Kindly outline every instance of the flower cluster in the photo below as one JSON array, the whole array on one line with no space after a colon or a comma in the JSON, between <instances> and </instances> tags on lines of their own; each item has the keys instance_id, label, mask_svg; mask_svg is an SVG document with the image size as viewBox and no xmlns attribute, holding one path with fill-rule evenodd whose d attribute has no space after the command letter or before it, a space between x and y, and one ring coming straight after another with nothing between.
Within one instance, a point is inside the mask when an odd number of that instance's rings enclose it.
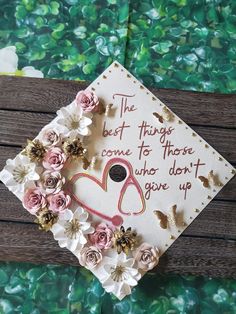
<instances>
[{"instance_id":1,"label":"flower cluster","mask_svg":"<svg viewBox=\"0 0 236 314\"><path fill-rule=\"evenodd\" d=\"M66 187L65 169L72 161L79 160L85 170L91 165L86 156L88 151L83 145L83 137L90 134L89 126L92 122L92 114L104 112L98 98L94 93L87 91L81 91L77 95L75 100L70 105L59 110L55 119L40 132L36 139L28 141L24 150L13 160L8 160L0 178L22 201L23 205L31 214L36 216L35 222L39 224L40 228L47 231L51 230L60 247L69 249L78 259L81 265L94 272L101 282L106 291L112 292L120 299L131 292L131 287L136 286L143 273L153 268L158 263L159 257L158 249L146 243L139 243L139 239L135 231L130 228L121 227L117 229L112 225L102 222L94 225L89 222L89 216L87 211L80 207L76 208Z\"/></svg>"},{"instance_id":2,"label":"flower cluster","mask_svg":"<svg viewBox=\"0 0 236 314\"><path fill-rule=\"evenodd\" d=\"M90 131L88 127L92 122L92 113L98 111L99 103L98 97L92 92L88 91L80 91L73 102L68 106L63 108L57 112L57 116L50 124L43 128L37 137L33 140L28 140L25 149L12 160L8 160L7 164L1 173L1 179L22 201L25 208L32 214L37 216L36 220L43 229L47 230L51 228L52 224L56 222L59 216L65 212L69 207L71 203L71 198L69 194L65 189L66 180L63 174L63 171L70 161L76 159L81 161L84 169L87 169L90 163L86 157L87 151L83 145L83 136L89 135Z\"/></svg>"}]
</instances>

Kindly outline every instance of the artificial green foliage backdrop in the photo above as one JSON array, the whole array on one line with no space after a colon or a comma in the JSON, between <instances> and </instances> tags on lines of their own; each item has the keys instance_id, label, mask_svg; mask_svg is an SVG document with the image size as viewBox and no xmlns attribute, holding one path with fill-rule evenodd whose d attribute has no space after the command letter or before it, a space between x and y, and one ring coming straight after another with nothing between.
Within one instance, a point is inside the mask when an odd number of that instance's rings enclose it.
<instances>
[{"instance_id":1,"label":"artificial green foliage backdrop","mask_svg":"<svg viewBox=\"0 0 236 314\"><path fill-rule=\"evenodd\" d=\"M113 60L117 60L148 86L212 92L231 93L236 92L236 0L66 0L60 1L40 0L0 0L0 48L15 46L19 60L18 65L19 69L31 65L42 71L45 77L76 80L94 80ZM142 279L131 295L120 301L104 292L99 282L86 270L68 266L41 265L36 266L30 264L0 263L0 314L20 313L25 314L42 314L46 313L61 314L79 313L130 314L175 314L179 313L228 314L236 314L236 281L228 279L214 279L190 276L164 275L149 273Z\"/></svg>"},{"instance_id":2,"label":"artificial green foliage backdrop","mask_svg":"<svg viewBox=\"0 0 236 314\"><path fill-rule=\"evenodd\" d=\"M0 0L0 48L10 45L15 45L19 56L20 66L33 65L43 72L46 77L68 79L93 80L115 59L125 65L132 73L149 86L154 86L202 91L230 93L236 91L236 0L92 0L70 0L56 1L44 0L40 1L34 0Z\"/></svg>"},{"instance_id":3,"label":"artificial green foliage backdrop","mask_svg":"<svg viewBox=\"0 0 236 314\"><path fill-rule=\"evenodd\" d=\"M2 264L0 271L0 313L9 314L17 313L28 314L42 314L46 313L57 314L128 314L176 314L180 313L203 314L223 314L236 313L236 282L228 279L221 280L190 276L166 275L151 273L146 274L137 287L134 288L132 295L127 297L119 302L115 297L105 293L99 282L90 272L83 268L48 265L44 266L34 266L30 264L20 264L12 263L10 264Z\"/></svg>"}]
</instances>

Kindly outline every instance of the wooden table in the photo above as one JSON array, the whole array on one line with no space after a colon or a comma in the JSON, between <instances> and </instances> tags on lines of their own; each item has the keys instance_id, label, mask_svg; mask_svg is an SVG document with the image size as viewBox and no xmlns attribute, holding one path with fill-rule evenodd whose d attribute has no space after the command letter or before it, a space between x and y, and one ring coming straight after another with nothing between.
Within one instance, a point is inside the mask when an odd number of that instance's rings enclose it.
<instances>
[{"instance_id":1,"label":"wooden table","mask_svg":"<svg viewBox=\"0 0 236 314\"><path fill-rule=\"evenodd\" d=\"M216 277L236 277L236 178L234 178L217 196L198 217L173 244L162 257L157 271L164 272L172 272L184 274L188 273ZM27 138L33 139L43 126L54 118L56 110L70 103L80 89L84 89L87 85L83 83L69 81L11 77L1 76L0 81L0 170L4 167L7 158L13 158L19 153ZM184 120L223 155L231 164L236 165L236 95L228 95L190 92L162 89L154 89L153 93L164 102L178 115ZM77 260L69 251L60 248L54 240L51 233L42 232L38 230L38 226L33 223L34 218L23 208L20 201L0 182L0 261L24 261L36 263L61 263L79 265Z\"/></svg>"}]
</instances>

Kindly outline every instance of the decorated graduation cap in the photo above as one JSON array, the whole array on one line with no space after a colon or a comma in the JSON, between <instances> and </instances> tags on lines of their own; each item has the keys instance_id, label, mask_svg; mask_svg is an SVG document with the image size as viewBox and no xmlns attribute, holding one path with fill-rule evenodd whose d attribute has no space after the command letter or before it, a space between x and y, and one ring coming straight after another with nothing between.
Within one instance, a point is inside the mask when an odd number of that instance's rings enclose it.
<instances>
[{"instance_id":1,"label":"decorated graduation cap","mask_svg":"<svg viewBox=\"0 0 236 314\"><path fill-rule=\"evenodd\" d=\"M107 292L112 292L119 300L131 293L131 290L145 273L157 266L161 256L233 176L235 172L234 168L212 147L145 87L122 66L118 62L114 62L84 91L78 92L73 102L57 111L57 117L42 129L36 138L28 141L23 151L12 160L8 160L0 175L1 179L9 189L22 201L23 207L33 215L41 230L50 231L60 246L69 250L77 257L80 264L90 270L100 281Z\"/></svg>"}]
</instances>

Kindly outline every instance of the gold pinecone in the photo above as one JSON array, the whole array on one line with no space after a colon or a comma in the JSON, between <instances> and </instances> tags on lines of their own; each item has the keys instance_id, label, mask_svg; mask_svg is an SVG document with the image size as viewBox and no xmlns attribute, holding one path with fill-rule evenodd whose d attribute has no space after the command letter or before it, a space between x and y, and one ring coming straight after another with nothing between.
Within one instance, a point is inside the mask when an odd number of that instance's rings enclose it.
<instances>
[{"instance_id":1,"label":"gold pinecone","mask_svg":"<svg viewBox=\"0 0 236 314\"><path fill-rule=\"evenodd\" d=\"M127 228L125 232L125 229L122 225L119 230L114 233L114 245L119 255L122 251L126 254L128 254L130 250L132 251L137 243L137 234L136 232L131 230L131 227Z\"/></svg>"},{"instance_id":2,"label":"gold pinecone","mask_svg":"<svg viewBox=\"0 0 236 314\"><path fill-rule=\"evenodd\" d=\"M34 162L40 162L43 158L46 152L46 151L42 143L37 139L36 139L32 141L31 140L27 140L27 145L23 151L22 153L27 156L28 156L31 161Z\"/></svg>"},{"instance_id":3,"label":"gold pinecone","mask_svg":"<svg viewBox=\"0 0 236 314\"><path fill-rule=\"evenodd\" d=\"M42 209L41 209L37 215L37 219L35 221L38 225L39 223L39 229L47 231L51 229L52 225L57 222L58 218L58 216L51 211L46 208Z\"/></svg>"}]
</instances>

